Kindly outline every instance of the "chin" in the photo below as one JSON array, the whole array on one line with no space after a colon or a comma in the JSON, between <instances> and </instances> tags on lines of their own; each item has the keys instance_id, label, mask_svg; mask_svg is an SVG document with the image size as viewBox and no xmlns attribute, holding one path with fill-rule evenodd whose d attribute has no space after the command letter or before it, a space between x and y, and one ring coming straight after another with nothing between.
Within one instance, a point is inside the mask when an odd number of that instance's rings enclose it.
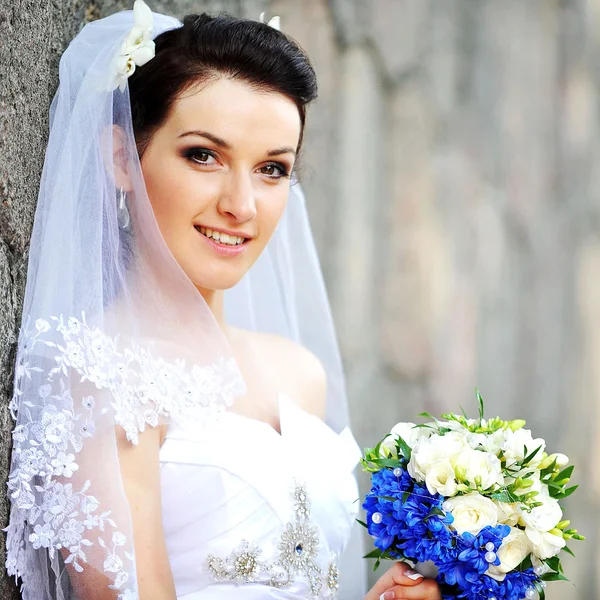
<instances>
[{"instance_id":1,"label":"chin","mask_svg":"<svg viewBox=\"0 0 600 600\"><path fill-rule=\"evenodd\" d=\"M197 289L217 291L224 291L230 289L239 283L246 271L242 273L237 273L227 274L223 273L208 275L200 275L196 274L190 278Z\"/></svg>"}]
</instances>

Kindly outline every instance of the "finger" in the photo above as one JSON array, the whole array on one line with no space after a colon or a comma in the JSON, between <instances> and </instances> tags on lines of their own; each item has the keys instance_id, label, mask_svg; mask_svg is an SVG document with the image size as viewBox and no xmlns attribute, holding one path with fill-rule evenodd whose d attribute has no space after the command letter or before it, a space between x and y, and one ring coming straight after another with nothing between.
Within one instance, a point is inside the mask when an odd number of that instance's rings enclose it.
<instances>
[{"instance_id":1,"label":"finger","mask_svg":"<svg viewBox=\"0 0 600 600\"><path fill-rule=\"evenodd\" d=\"M441 594L438 586L435 580L427 579L423 579L416 585L412 586L398 585L385 592L382 597L382 600L441 600Z\"/></svg>"},{"instance_id":2,"label":"finger","mask_svg":"<svg viewBox=\"0 0 600 600\"><path fill-rule=\"evenodd\" d=\"M423 576L417 573L413 570L405 563L397 562L381 577L366 596L365 600L379 600L382 594L398 585L403 586L415 586L423 581Z\"/></svg>"}]
</instances>

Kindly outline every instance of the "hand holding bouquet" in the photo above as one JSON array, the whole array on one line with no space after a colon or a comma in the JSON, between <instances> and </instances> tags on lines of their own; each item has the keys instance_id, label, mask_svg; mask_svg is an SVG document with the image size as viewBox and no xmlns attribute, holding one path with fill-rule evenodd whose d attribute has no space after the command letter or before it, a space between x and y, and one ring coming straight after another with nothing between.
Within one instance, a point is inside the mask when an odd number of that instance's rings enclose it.
<instances>
[{"instance_id":1,"label":"hand holding bouquet","mask_svg":"<svg viewBox=\"0 0 600 600\"><path fill-rule=\"evenodd\" d=\"M479 419L468 419L465 415L445 414L440 422L427 412L420 415L433 421L425 424L400 423L374 448L366 450L362 463L365 469L372 473L372 488L363 505L366 512L366 527L375 540L376 549L366 557L376 558L376 569L381 559L405 560L412 563L432 561L438 568L437 579L445 599L464 598L471 600L518 600L535 597L537 591L543 599L546 581L565 579L558 555L562 550L571 553L566 543L571 539L583 539L563 517L560 501L574 492L577 486L568 487L573 468L564 454L546 454L544 439L534 439L522 420L506 422L499 419L484 419L482 397L477 393L480 407Z\"/></svg>"}]
</instances>

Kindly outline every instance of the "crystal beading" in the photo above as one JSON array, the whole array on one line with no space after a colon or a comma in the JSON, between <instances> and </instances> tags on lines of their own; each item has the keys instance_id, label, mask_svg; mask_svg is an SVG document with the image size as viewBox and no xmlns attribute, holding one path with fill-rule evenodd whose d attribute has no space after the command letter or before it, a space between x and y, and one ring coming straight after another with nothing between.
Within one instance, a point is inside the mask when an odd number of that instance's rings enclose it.
<instances>
[{"instance_id":1,"label":"crystal beading","mask_svg":"<svg viewBox=\"0 0 600 600\"><path fill-rule=\"evenodd\" d=\"M238 584L257 582L273 587L280 588L290 587L296 580L302 579L308 582L312 598L336 599L339 586L339 574L336 555L331 555L326 573L321 569L316 562L320 546L317 527L311 522L311 504L305 485L295 483L292 495L294 503L294 519L286 524L277 545L278 554L275 560L270 563L259 558L263 551L245 540L228 557L223 558L210 554L207 558L208 568L216 580L228 580Z\"/></svg>"}]
</instances>

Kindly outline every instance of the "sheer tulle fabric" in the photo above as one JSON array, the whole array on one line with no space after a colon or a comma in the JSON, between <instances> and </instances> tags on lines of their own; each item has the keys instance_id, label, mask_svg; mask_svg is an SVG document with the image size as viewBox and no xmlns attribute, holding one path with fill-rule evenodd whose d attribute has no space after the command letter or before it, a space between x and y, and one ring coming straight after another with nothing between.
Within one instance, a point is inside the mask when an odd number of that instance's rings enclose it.
<instances>
[{"instance_id":1,"label":"sheer tulle fabric","mask_svg":"<svg viewBox=\"0 0 600 600\"><path fill-rule=\"evenodd\" d=\"M51 128L30 249L30 259L11 410L16 420L9 491L12 503L7 542L8 573L22 577L23 600L64 599L82 596L86 587L101 585L114 588L115 598L137 598L135 560L130 513L121 481L115 435L121 427L133 444L144 429L166 419L198 415L208 424L211 415L227 407L244 387L226 343L206 304L171 256L160 235L144 187L132 130L128 91L110 90L112 61L124 36L134 23L131 10L87 25L65 52L60 63L60 85L51 110ZM132 228L120 230L117 220L117 196L112 159L114 127L121 130L134 186L127 196ZM155 33L180 25L176 20L155 14Z\"/></svg>"},{"instance_id":2,"label":"sheer tulle fabric","mask_svg":"<svg viewBox=\"0 0 600 600\"><path fill-rule=\"evenodd\" d=\"M51 108L51 127L30 248L29 268L15 371L15 385L11 408L14 419L12 465L8 484L11 510L7 534L7 571L21 580L22 600L65 600L85 598L87 589L106 587L120 600L138 599L131 516L119 468L116 437L123 435L134 445L146 427L191 419L209 429L216 414L228 408L246 388L226 341L205 302L173 258L161 236L146 193L132 129L128 89L112 91L114 57L133 22L133 11L124 11L85 26L65 52L60 62L60 84ZM347 424L346 396L331 317L300 189L292 185L288 209L274 238L258 263L237 287L226 294L227 317L236 326L283 335L307 346L324 362L329 376L328 421L337 432ZM132 223L125 230L118 225L118 192L113 167L113 136L119 134L133 184L126 200ZM154 36L182 24L167 16L154 14Z\"/></svg>"},{"instance_id":3,"label":"sheer tulle fabric","mask_svg":"<svg viewBox=\"0 0 600 600\"><path fill-rule=\"evenodd\" d=\"M225 293L225 308L228 322L243 329L273 333L290 339L310 349L321 360L327 374L326 423L339 433L349 422L343 370L327 295L305 205L305 199L299 184L292 184L287 205L281 220L267 247L253 267L235 287Z\"/></svg>"}]
</instances>

